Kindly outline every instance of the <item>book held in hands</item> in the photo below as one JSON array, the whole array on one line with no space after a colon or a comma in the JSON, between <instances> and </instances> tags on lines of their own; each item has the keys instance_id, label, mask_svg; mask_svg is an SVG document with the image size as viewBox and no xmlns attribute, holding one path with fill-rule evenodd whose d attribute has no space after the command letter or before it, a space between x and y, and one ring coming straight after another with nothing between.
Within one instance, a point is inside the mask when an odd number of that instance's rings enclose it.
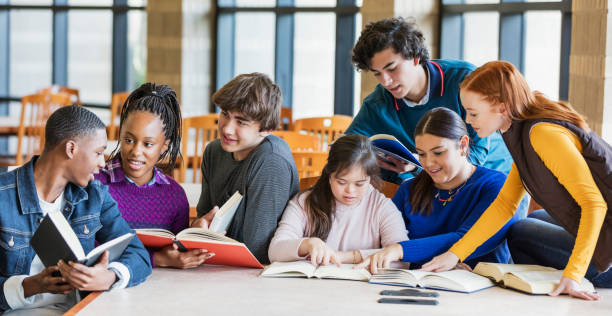
<instances>
[{"instance_id":1,"label":"book held in hands","mask_svg":"<svg viewBox=\"0 0 612 316\"><path fill-rule=\"evenodd\" d=\"M126 233L102 244L85 254L81 244L77 236L64 216L62 212L49 212L43 219L30 241L30 244L46 267L57 265L59 260L66 262L73 261L89 266L95 265L103 253L108 250L109 252L109 262L116 261L122 254L134 236L134 233ZM83 229L88 229L85 225Z\"/></svg>"},{"instance_id":2,"label":"book held in hands","mask_svg":"<svg viewBox=\"0 0 612 316\"><path fill-rule=\"evenodd\" d=\"M176 234L164 229L154 228L150 228L136 229L136 234L145 246L159 248L176 243L181 251L185 251L193 249L204 249L211 253L215 253L215 256L206 260L206 264L238 266L257 268L263 268L263 266L254 256L246 246L246 245L226 236L222 234L229 226L239 204L242 199L242 195L237 191L217 212L210 224L209 229L196 227L188 228Z\"/></svg>"},{"instance_id":3,"label":"book held in hands","mask_svg":"<svg viewBox=\"0 0 612 316\"><path fill-rule=\"evenodd\" d=\"M378 134L372 136L369 138L379 159L388 163L393 163L386 157L390 156L405 163L414 165L418 167L421 167L420 163L410 151L398 140L394 136L385 134Z\"/></svg>"},{"instance_id":4,"label":"book held in hands","mask_svg":"<svg viewBox=\"0 0 612 316\"><path fill-rule=\"evenodd\" d=\"M379 270L379 273L373 275L369 282L377 284L393 285L415 287L421 287L425 288L470 293L495 286L490 279L465 270L454 270L442 272L428 272L416 270L396 269L387 268Z\"/></svg>"},{"instance_id":5,"label":"book held in hands","mask_svg":"<svg viewBox=\"0 0 612 316\"><path fill-rule=\"evenodd\" d=\"M260 276L265 277L300 277L326 279L340 279L345 280L368 281L372 275L365 269L353 269L354 264L343 264L339 267L333 264L314 266L308 261L294 261L292 262L274 262L266 267L265 267Z\"/></svg>"},{"instance_id":6,"label":"book held in hands","mask_svg":"<svg viewBox=\"0 0 612 316\"><path fill-rule=\"evenodd\" d=\"M558 284L562 276L563 271L548 267L537 265L515 264L508 264L479 262L472 272L489 278L498 283L500 286L515 289L530 294L546 294L552 292ZM582 290L587 291L591 293L595 291L593 285L587 280L583 278L580 284Z\"/></svg>"}]
</instances>

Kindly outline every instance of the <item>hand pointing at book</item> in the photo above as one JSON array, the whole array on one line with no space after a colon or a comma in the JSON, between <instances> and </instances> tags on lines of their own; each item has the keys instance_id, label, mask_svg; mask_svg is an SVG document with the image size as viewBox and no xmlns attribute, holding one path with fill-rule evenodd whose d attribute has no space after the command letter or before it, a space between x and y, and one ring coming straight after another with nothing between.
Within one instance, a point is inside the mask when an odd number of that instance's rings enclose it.
<instances>
[{"instance_id":1,"label":"hand pointing at book","mask_svg":"<svg viewBox=\"0 0 612 316\"><path fill-rule=\"evenodd\" d=\"M314 266L323 265L327 265L332 263L340 267L341 263L341 260L338 253L332 249L324 242L320 238L312 237L303 240L299 247L298 252L298 256L302 257L309 256L311 262Z\"/></svg>"}]
</instances>

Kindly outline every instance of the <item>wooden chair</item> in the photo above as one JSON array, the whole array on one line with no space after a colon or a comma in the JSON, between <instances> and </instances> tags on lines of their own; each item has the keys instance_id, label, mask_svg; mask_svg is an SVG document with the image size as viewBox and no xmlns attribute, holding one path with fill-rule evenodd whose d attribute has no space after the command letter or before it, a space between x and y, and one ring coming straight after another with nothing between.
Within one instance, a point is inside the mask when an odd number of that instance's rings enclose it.
<instances>
[{"instance_id":1,"label":"wooden chair","mask_svg":"<svg viewBox=\"0 0 612 316\"><path fill-rule=\"evenodd\" d=\"M307 135L292 131L275 131L271 133L281 138L286 141L290 148L292 152L319 152L321 151L319 139L316 135Z\"/></svg>"},{"instance_id":2,"label":"wooden chair","mask_svg":"<svg viewBox=\"0 0 612 316\"><path fill-rule=\"evenodd\" d=\"M181 151L183 156L183 160L179 165L177 178L179 183L185 183L186 176L188 167L192 169L192 175L193 183L201 183L200 171L200 167L202 163L203 156L206 145L218 137L218 114L208 114L206 115L191 117L183 119L182 140Z\"/></svg>"},{"instance_id":3,"label":"wooden chair","mask_svg":"<svg viewBox=\"0 0 612 316\"><path fill-rule=\"evenodd\" d=\"M288 107L281 107L281 129L285 131L291 131L293 130L292 109Z\"/></svg>"},{"instance_id":4,"label":"wooden chair","mask_svg":"<svg viewBox=\"0 0 612 316\"><path fill-rule=\"evenodd\" d=\"M384 194L387 197L392 199L400 185L385 181L381 181L381 187L380 192ZM307 189L314 185L319 178L319 176L300 178L299 182L300 186L300 192Z\"/></svg>"},{"instance_id":5,"label":"wooden chair","mask_svg":"<svg viewBox=\"0 0 612 316\"><path fill-rule=\"evenodd\" d=\"M344 115L336 115L329 117L319 117L298 119L294 123L294 130L300 132L305 132L308 134L319 136L322 151L327 151L328 144L330 144L342 135L352 122L352 117Z\"/></svg>"},{"instance_id":6,"label":"wooden chair","mask_svg":"<svg viewBox=\"0 0 612 316\"><path fill-rule=\"evenodd\" d=\"M108 127L108 140L117 140L119 136L119 118L122 107L126 100L130 94L130 92L117 92L112 95L112 100L110 106L110 121Z\"/></svg>"},{"instance_id":7,"label":"wooden chair","mask_svg":"<svg viewBox=\"0 0 612 316\"><path fill-rule=\"evenodd\" d=\"M293 157L295 161L298 173L299 178L311 177L320 175L323 168L327 162L328 153L324 152L292 152Z\"/></svg>"},{"instance_id":8,"label":"wooden chair","mask_svg":"<svg viewBox=\"0 0 612 316\"><path fill-rule=\"evenodd\" d=\"M39 93L52 94L64 93L69 95L70 97L70 105L73 105L72 104L81 106L82 105L80 100L79 91L80 90L72 88L65 86L54 85L49 87L41 89L38 91Z\"/></svg>"},{"instance_id":9,"label":"wooden chair","mask_svg":"<svg viewBox=\"0 0 612 316\"><path fill-rule=\"evenodd\" d=\"M21 110L20 122L17 134L17 149L15 159L7 165L15 165L19 166L30 159L33 156L41 153L45 143L45 126L48 118L54 111L63 106L72 104L71 100L69 95L64 93L56 94L41 93L24 96L21 100L22 105Z\"/></svg>"}]
</instances>

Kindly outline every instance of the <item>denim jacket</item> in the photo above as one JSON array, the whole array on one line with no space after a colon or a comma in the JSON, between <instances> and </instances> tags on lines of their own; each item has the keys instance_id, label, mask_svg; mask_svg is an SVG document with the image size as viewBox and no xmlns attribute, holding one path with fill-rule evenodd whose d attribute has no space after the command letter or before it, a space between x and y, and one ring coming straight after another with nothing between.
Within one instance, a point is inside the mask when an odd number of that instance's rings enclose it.
<instances>
[{"instance_id":1,"label":"denim jacket","mask_svg":"<svg viewBox=\"0 0 612 316\"><path fill-rule=\"evenodd\" d=\"M39 203L34 180L34 162L39 157L35 157L23 166L10 172L0 174L0 292L0 310L6 310L10 308L6 300L4 289L4 284L9 277L16 275L25 275L29 274L31 264L36 254L29 244L31 237L38 227L43 217ZM102 185L99 181L92 181L84 188L72 183L67 184L64 192L65 206L62 211L78 237L86 254L94 248L97 242L102 243L129 232L133 232L120 214L116 203L108 192L107 187ZM148 253L138 238L134 237L118 261L128 268L130 275L128 286L133 286L143 282L151 272L151 266Z\"/></svg>"}]
</instances>

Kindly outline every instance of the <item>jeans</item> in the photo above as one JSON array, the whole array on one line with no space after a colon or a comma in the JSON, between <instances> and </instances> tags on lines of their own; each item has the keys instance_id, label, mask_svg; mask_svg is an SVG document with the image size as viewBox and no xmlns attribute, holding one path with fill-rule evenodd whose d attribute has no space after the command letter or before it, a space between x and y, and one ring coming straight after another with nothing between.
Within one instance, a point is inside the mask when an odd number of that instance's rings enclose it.
<instances>
[{"instance_id":1,"label":"jeans","mask_svg":"<svg viewBox=\"0 0 612 316\"><path fill-rule=\"evenodd\" d=\"M511 255L515 263L524 264L535 264L552 267L560 270L564 269L568 261L575 242L575 238L555 221L545 210L538 210L529 215L526 219L521 220L515 223L510 227L507 239ZM609 269L605 272L598 272L594 265L591 263L588 268L585 277L597 287L612 288L612 269Z\"/></svg>"}]
</instances>

